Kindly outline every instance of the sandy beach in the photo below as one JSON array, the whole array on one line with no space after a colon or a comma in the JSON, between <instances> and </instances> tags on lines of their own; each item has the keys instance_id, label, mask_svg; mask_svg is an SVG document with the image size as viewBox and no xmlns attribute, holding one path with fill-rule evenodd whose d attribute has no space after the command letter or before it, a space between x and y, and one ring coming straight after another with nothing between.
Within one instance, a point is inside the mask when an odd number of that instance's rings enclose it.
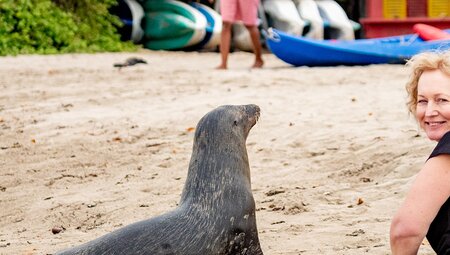
<instances>
[{"instance_id":1,"label":"sandy beach","mask_svg":"<svg viewBox=\"0 0 450 255\"><path fill-rule=\"evenodd\" d=\"M228 71L214 70L219 61L219 54L214 52L163 52L144 50L134 53L121 53L0 57L0 254L49 254L93 239L128 224L162 214L176 207L183 187L191 154L195 126L201 117L214 108L226 104L258 104L261 109L261 118L250 133L247 142L259 237L264 253L269 255L366 254L390 254L389 239L390 222L415 176L435 145L426 138L405 108L406 94L404 84L407 78L406 68L401 65L380 65L345 67L291 67L270 54L264 54L265 68L256 70L249 69L254 58L251 53L235 52L230 55ZM148 63L120 69L113 67L114 63L123 62L130 57L144 58ZM434 254L425 240L419 254ZM60 233L52 234L54 227L64 229Z\"/></svg>"}]
</instances>

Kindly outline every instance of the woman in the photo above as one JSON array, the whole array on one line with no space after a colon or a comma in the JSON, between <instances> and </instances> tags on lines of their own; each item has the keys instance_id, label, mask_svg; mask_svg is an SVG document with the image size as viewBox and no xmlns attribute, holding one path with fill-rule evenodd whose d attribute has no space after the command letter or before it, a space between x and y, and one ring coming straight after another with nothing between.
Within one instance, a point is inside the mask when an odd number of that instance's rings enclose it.
<instances>
[{"instance_id":1,"label":"woman","mask_svg":"<svg viewBox=\"0 0 450 255\"><path fill-rule=\"evenodd\" d=\"M446 52L428 52L419 54L413 57L407 64L412 70L412 74L406 86L409 100L408 104L409 110L414 116L429 139L439 142L418 174L409 191L404 202L394 217L391 224L390 235L391 250L394 255L401 254L416 254L425 236L437 254L450 254L450 131L450 51Z\"/></svg>"}]
</instances>

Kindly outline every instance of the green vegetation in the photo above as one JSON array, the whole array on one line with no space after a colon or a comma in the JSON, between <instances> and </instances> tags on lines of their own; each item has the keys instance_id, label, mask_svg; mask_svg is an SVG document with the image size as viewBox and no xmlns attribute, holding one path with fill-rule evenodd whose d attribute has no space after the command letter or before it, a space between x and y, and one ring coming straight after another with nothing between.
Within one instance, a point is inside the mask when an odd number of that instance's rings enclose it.
<instances>
[{"instance_id":1,"label":"green vegetation","mask_svg":"<svg viewBox=\"0 0 450 255\"><path fill-rule=\"evenodd\" d=\"M78 52L131 51L137 48L132 42L122 42L116 28L121 25L119 18L109 13L107 9L116 4L116 0L0 0L0 55L37 54L71 53Z\"/></svg>"}]
</instances>

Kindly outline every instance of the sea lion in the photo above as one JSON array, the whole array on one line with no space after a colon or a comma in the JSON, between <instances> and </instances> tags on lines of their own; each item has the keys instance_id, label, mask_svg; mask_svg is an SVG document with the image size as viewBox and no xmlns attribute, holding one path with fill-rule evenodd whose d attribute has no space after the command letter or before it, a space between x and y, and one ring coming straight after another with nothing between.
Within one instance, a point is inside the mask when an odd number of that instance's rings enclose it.
<instances>
[{"instance_id":1,"label":"sea lion","mask_svg":"<svg viewBox=\"0 0 450 255\"><path fill-rule=\"evenodd\" d=\"M149 255L166 254L180 255L217 254L240 254L259 255L263 254L259 241L256 223L255 204L251 189L250 171L246 146L246 140L250 130L258 120L261 109L255 105L225 105L217 108L206 114L199 122L196 128L191 159L186 180L179 204L174 210L159 216L131 224L84 244L61 252L56 254L93 254L97 255L106 254L145 254Z\"/></svg>"}]
</instances>

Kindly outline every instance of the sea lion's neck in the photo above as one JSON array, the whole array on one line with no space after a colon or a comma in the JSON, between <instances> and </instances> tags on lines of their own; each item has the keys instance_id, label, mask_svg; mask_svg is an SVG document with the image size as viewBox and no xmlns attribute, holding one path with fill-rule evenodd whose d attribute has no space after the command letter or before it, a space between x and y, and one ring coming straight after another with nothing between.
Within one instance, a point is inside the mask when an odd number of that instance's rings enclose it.
<instances>
[{"instance_id":1,"label":"sea lion's neck","mask_svg":"<svg viewBox=\"0 0 450 255\"><path fill-rule=\"evenodd\" d=\"M181 203L188 199L191 201L204 201L210 199L222 199L229 192L240 192L244 197L248 192L251 196L250 175L248 157L245 144L238 144L224 143L217 146L194 147L193 152L189 166L188 174L183 192L181 198Z\"/></svg>"}]
</instances>

